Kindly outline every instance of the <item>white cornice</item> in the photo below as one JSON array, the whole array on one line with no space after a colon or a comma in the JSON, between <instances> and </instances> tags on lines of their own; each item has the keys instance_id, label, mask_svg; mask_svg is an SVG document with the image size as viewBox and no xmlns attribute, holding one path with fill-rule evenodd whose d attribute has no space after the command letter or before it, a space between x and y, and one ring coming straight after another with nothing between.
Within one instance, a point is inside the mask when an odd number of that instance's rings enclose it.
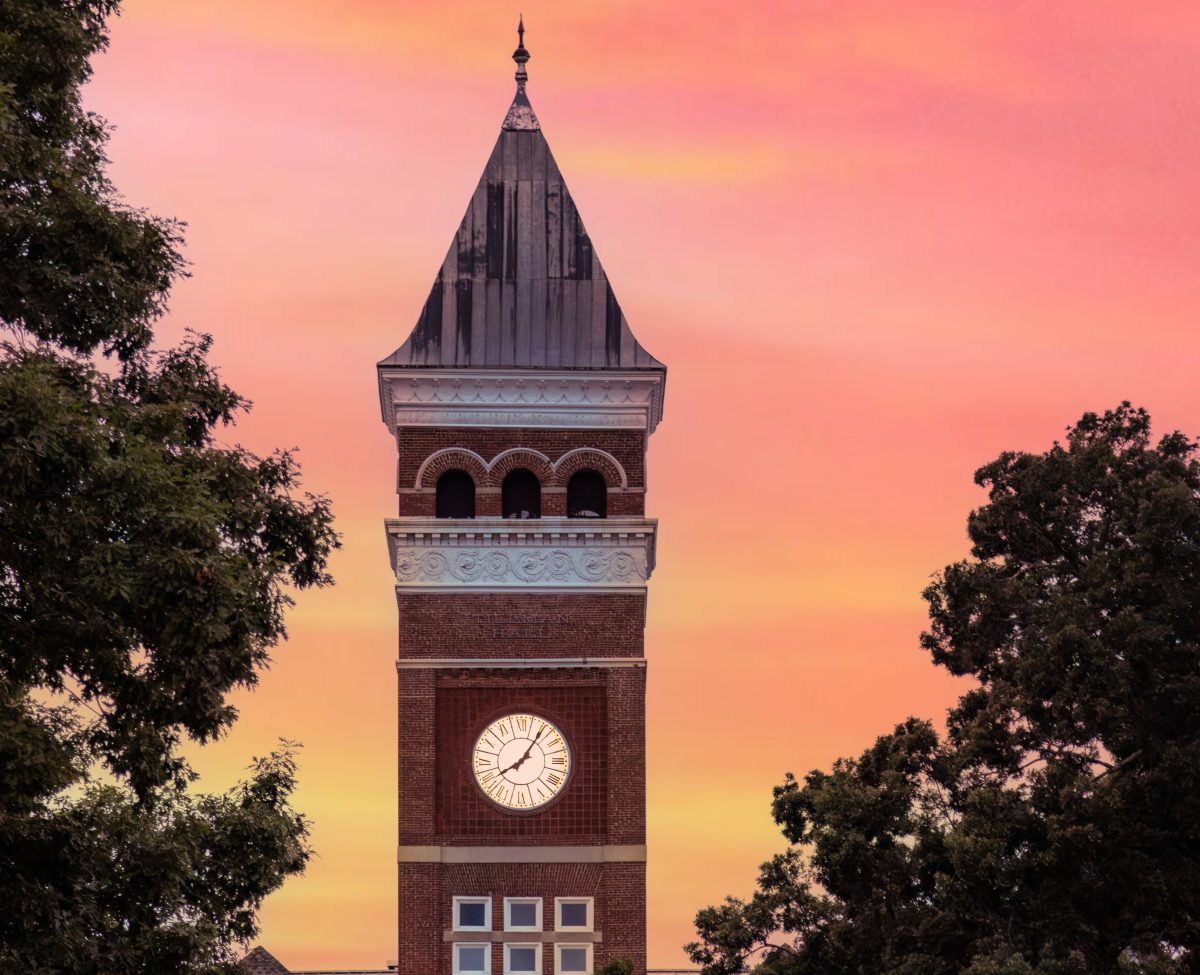
<instances>
[{"instance_id":1,"label":"white cornice","mask_svg":"<svg viewBox=\"0 0 1200 975\"><path fill-rule=\"evenodd\" d=\"M657 370L571 370L517 369L505 370L405 368L382 366L378 369L383 420L393 432L398 426L472 426L640 429L652 434L661 418L665 373Z\"/></svg>"},{"instance_id":2,"label":"white cornice","mask_svg":"<svg viewBox=\"0 0 1200 975\"><path fill-rule=\"evenodd\" d=\"M390 558L398 591L608 591L623 592L644 590L654 566L657 520L638 517L591 519L547 518L524 520L493 518L462 519L400 518L385 520Z\"/></svg>"}]
</instances>

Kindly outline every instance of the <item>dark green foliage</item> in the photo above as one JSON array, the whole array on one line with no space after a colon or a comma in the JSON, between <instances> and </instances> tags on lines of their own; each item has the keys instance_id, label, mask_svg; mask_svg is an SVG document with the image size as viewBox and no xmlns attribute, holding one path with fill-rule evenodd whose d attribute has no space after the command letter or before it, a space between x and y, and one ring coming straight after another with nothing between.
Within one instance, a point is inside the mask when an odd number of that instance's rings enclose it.
<instances>
[{"instance_id":1,"label":"dark green foliage","mask_svg":"<svg viewBox=\"0 0 1200 975\"><path fill-rule=\"evenodd\" d=\"M299 502L288 493L296 479L296 465L287 453L262 460L238 448L218 448L212 441L213 424L229 419L240 401L217 381L204 361L207 339L157 356L142 356L116 380L83 363L41 351L11 353L0 367L0 593L0 674L15 684L72 693L99 713L84 733L89 746L141 794L171 781L183 768L173 753L182 733L202 741L219 734L235 717L224 696L235 686L252 684L270 646L283 633L284 583L306 586L324 581L322 565L328 546L328 514L322 502Z\"/></svg>"},{"instance_id":2,"label":"dark green foliage","mask_svg":"<svg viewBox=\"0 0 1200 975\"><path fill-rule=\"evenodd\" d=\"M211 341L201 335L170 349L155 349L152 328L182 267L178 225L124 206L104 174L105 123L81 109L79 86L91 75L88 59L106 45L105 22L117 5L105 0L0 0L0 325L8 337L0 346L0 906L0 971L75 973L212 973L227 970L239 943L253 936L260 901L308 860L307 825L289 806L295 771L291 746L255 764L249 780L226 796L192 796L181 744L217 738L236 718L229 692L253 684L283 632L289 590L327 584L326 559L337 542L326 500L300 492L298 467L286 451L262 458L217 440L248 404L222 383L208 359Z\"/></svg>"},{"instance_id":3,"label":"dark green foliage","mask_svg":"<svg viewBox=\"0 0 1200 975\"><path fill-rule=\"evenodd\" d=\"M990 500L968 519L972 559L948 566L926 591L932 625L921 641L937 664L977 682L951 710L944 739L927 722L910 719L859 757L776 788L772 813L794 848L763 866L755 896L700 911L691 955L711 975L729 975L751 964L772 975L1108 975L1180 975L1198 970L1200 935L1200 466L1196 444L1176 432L1151 442L1149 416L1127 404L1102 416L1087 414L1045 454L1006 453L976 473Z\"/></svg>"},{"instance_id":4,"label":"dark green foliage","mask_svg":"<svg viewBox=\"0 0 1200 975\"><path fill-rule=\"evenodd\" d=\"M296 769L288 749L255 762L250 779L225 795L192 797L170 789L149 806L138 804L126 788L91 784L80 796L48 802L36 816L17 819L0 815L0 898L20 911L0 911L0 972L163 972L205 975L235 971L229 949L256 933L256 912L262 897L304 866L308 858L306 821L287 807Z\"/></svg>"},{"instance_id":5,"label":"dark green foliage","mask_svg":"<svg viewBox=\"0 0 1200 975\"><path fill-rule=\"evenodd\" d=\"M0 270L0 321L83 354L99 345L126 358L150 345L153 322L163 311L170 282L181 269L178 225L121 205L104 172L105 120L80 108L80 86L91 76L89 57L106 46L105 20L118 6L113 0L0 0Z\"/></svg>"}]
</instances>

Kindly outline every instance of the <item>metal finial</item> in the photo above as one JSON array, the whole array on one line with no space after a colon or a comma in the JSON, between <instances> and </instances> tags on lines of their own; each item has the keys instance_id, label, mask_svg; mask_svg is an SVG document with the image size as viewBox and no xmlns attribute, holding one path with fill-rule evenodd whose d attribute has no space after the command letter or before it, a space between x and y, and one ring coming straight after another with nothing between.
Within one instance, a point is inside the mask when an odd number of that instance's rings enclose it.
<instances>
[{"instance_id":1,"label":"metal finial","mask_svg":"<svg viewBox=\"0 0 1200 975\"><path fill-rule=\"evenodd\" d=\"M524 46L523 39L524 31L523 14L519 16L518 31L519 44L512 57L518 66L515 77L519 91L523 91L527 78L527 72L525 66L531 56Z\"/></svg>"}]
</instances>

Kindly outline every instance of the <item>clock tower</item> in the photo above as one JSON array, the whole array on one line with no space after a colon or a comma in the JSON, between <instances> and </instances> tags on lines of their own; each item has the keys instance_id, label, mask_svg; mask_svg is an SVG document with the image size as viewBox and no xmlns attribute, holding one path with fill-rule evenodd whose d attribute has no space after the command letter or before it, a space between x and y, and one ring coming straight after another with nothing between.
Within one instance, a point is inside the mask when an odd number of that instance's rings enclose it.
<instances>
[{"instance_id":1,"label":"clock tower","mask_svg":"<svg viewBox=\"0 0 1200 975\"><path fill-rule=\"evenodd\" d=\"M412 333L377 369L383 418L397 445L398 516L385 522L398 606L399 974L407 975L586 975L612 958L627 958L645 972L645 662L643 640L648 580L654 565L656 522L644 516L646 445L661 416L666 369L634 339L527 98L523 27L519 27L517 89L502 129Z\"/></svg>"}]
</instances>

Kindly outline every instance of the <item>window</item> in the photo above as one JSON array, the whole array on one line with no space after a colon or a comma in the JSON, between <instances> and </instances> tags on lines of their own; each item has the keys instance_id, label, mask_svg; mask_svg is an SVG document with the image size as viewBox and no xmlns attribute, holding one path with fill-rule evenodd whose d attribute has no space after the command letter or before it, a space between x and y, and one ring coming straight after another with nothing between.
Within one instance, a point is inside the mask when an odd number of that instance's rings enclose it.
<instances>
[{"instance_id":1,"label":"window","mask_svg":"<svg viewBox=\"0 0 1200 975\"><path fill-rule=\"evenodd\" d=\"M589 975L592 971L592 956L593 948L592 944L556 943L555 948L555 975Z\"/></svg>"},{"instance_id":2,"label":"window","mask_svg":"<svg viewBox=\"0 0 1200 975\"><path fill-rule=\"evenodd\" d=\"M455 896L453 900L453 930L460 931L490 931L492 927L491 920L491 899L487 897L475 897Z\"/></svg>"},{"instance_id":3,"label":"window","mask_svg":"<svg viewBox=\"0 0 1200 975\"><path fill-rule=\"evenodd\" d=\"M541 975L541 961L542 947L541 943L521 943L509 942L504 944L504 975Z\"/></svg>"},{"instance_id":4,"label":"window","mask_svg":"<svg viewBox=\"0 0 1200 975\"><path fill-rule=\"evenodd\" d=\"M455 469L444 472L439 478L436 487L436 502L435 513L437 518L475 518L475 485L473 479L464 471Z\"/></svg>"},{"instance_id":5,"label":"window","mask_svg":"<svg viewBox=\"0 0 1200 975\"><path fill-rule=\"evenodd\" d=\"M542 902L541 898L504 898L505 913L504 928L507 931L542 931Z\"/></svg>"},{"instance_id":6,"label":"window","mask_svg":"<svg viewBox=\"0 0 1200 975\"><path fill-rule=\"evenodd\" d=\"M567 489L567 512L569 517L577 518L582 517L605 518L607 513L607 488L603 477L595 470L580 470L569 479Z\"/></svg>"},{"instance_id":7,"label":"window","mask_svg":"<svg viewBox=\"0 0 1200 975\"><path fill-rule=\"evenodd\" d=\"M453 975L490 975L491 969L491 947L490 942L481 942L477 943L454 943L453 948Z\"/></svg>"},{"instance_id":8,"label":"window","mask_svg":"<svg viewBox=\"0 0 1200 975\"><path fill-rule=\"evenodd\" d=\"M535 475L527 469L514 469L502 481L502 513L505 518L540 518L541 509L540 502L540 483Z\"/></svg>"},{"instance_id":9,"label":"window","mask_svg":"<svg viewBox=\"0 0 1200 975\"><path fill-rule=\"evenodd\" d=\"M593 898L555 898L555 931L591 931L593 927Z\"/></svg>"}]
</instances>

